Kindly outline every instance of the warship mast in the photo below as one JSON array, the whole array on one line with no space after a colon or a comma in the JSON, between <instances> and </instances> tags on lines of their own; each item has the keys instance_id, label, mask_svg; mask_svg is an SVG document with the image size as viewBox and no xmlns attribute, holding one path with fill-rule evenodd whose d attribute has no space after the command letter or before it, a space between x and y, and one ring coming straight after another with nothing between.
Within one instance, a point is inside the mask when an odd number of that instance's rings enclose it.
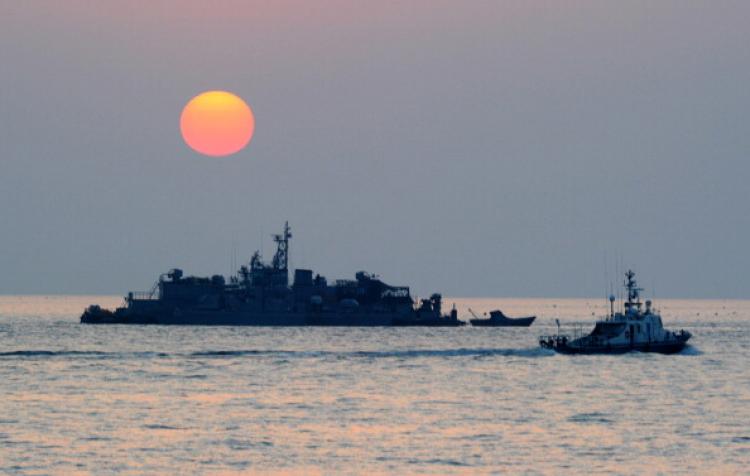
<instances>
[{"instance_id":1,"label":"warship mast","mask_svg":"<svg viewBox=\"0 0 750 476\"><path fill-rule=\"evenodd\" d=\"M274 234L273 239L277 246L277 250L272 261L272 266L274 270L285 272L288 280L289 249L289 241L292 236L288 221L285 224L283 234Z\"/></svg>"}]
</instances>

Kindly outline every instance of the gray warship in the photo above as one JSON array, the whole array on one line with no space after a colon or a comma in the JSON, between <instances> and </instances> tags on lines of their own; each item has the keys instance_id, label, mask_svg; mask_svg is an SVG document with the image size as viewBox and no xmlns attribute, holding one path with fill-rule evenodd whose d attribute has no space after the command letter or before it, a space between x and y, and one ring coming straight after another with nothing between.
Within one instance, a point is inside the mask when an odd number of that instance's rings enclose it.
<instances>
[{"instance_id":1,"label":"gray warship","mask_svg":"<svg viewBox=\"0 0 750 476\"><path fill-rule=\"evenodd\" d=\"M183 276L181 269L173 269L160 277L150 292L129 292L123 306L111 311L94 304L86 309L80 319L81 323L93 324L221 325L236 326L462 326L464 322L458 319L455 307L447 316L442 313L441 294L434 294L418 303L412 298L408 287L387 285L376 276L362 271L355 274L355 280L337 280L331 284L323 277L308 269L295 269L293 281L290 286L288 269L291 232L287 221L282 234L272 235L277 248L271 263L265 263L257 250L248 264L241 266L238 272L227 281L224 276L201 277Z\"/></svg>"}]
</instances>

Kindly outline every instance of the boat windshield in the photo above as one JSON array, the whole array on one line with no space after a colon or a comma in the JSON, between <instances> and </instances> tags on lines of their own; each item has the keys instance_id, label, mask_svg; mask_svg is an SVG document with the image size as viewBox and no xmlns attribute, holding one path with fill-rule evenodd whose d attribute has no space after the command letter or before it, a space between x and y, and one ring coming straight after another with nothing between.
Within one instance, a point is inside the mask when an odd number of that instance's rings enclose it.
<instances>
[{"instance_id":1,"label":"boat windshield","mask_svg":"<svg viewBox=\"0 0 750 476\"><path fill-rule=\"evenodd\" d=\"M625 323L605 322L597 322L595 327L591 334L592 335L608 337L614 337L620 335L624 331L625 327Z\"/></svg>"}]
</instances>

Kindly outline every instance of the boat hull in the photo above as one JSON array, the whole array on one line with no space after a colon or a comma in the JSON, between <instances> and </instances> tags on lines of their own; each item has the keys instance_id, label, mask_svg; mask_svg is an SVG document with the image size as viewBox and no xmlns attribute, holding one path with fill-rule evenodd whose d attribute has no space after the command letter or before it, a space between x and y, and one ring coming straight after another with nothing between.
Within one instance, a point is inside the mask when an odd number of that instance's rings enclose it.
<instances>
[{"instance_id":1,"label":"boat hull","mask_svg":"<svg viewBox=\"0 0 750 476\"><path fill-rule=\"evenodd\" d=\"M500 320L496 319L474 319L470 320L471 325L477 327L529 327L533 323L537 316L530 316L532 317L514 318L508 318Z\"/></svg>"},{"instance_id":2,"label":"boat hull","mask_svg":"<svg viewBox=\"0 0 750 476\"><path fill-rule=\"evenodd\" d=\"M551 349L562 354L622 354L633 351L642 352L648 352L666 354L673 354L681 352L686 346L690 336L685 338L663 342L644 343L629 345L580 346L577 346L562 342L553 342L550 344L547 342L539 342L543 348Z\"/></svg>"}]
</instances>

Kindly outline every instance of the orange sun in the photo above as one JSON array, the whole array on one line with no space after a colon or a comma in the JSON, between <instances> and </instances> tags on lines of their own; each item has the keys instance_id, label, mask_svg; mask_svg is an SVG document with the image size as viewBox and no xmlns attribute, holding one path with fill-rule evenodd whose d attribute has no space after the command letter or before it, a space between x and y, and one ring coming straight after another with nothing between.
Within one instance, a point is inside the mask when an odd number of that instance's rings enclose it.
<instances>
[{"instance_id":1,"label":"orange sun","mask_svg":"<svg viewBox=\"0 0 750 476\"><path fill-rule=\"evenodd\" d=\"M191 99L183 109L180 120L180 128L184 141L194 150L204 155L219 157L233 154L244 148L250 141L253 135L255 124L254 116L249 106L238 96L225 91L207 91Z\"/></svg>"}]
</instances>

